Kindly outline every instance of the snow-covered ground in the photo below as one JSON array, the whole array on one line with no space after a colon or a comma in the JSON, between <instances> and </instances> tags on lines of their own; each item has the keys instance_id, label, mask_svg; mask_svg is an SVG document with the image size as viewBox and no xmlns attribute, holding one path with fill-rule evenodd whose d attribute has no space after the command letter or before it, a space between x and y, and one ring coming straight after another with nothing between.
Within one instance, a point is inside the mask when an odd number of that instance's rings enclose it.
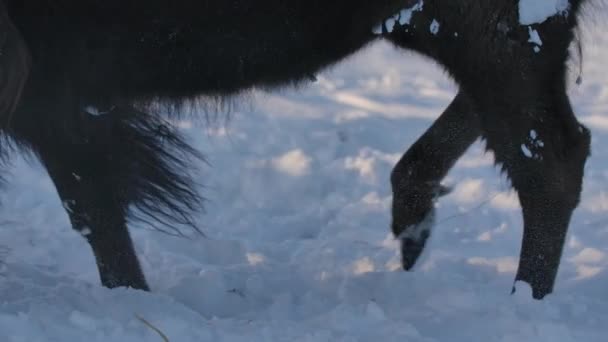
<instances>
[{"instance_id":1,"label":"snow-covered ground","mask_svg":"<svg viewBox=\"0 0 608 342\"><path fill-rule=\"evenodd\" d=\"M415 273L399 272L397 245L389 233L390 188L388 178L392 165L450 101L456 88L435 65L379 42L331 71L318 75L318 82L298 91L289 89L277 94L259 94L236 109L228 125L205 126L182 122L182 126L206 154L212 166L202 168L209 211L199 217L207 238L173 238L134 223L132 232L152 293L123 289L108 290L100 286L91 250L81 237L72 231L50 181L39 165L16 160L0 210L0 341L162 341L158 334L139 320L137 314L160 330L172 341L501 341L604 341L608 332L608 143L608 40L601 29L587 35L593 42L586 45L584 83L571 89L577 113L593 132L593 154L587 165L583 200L573 219L555 292L541 302L533 301L527 286L519 286L515 296L510 293L518 258L522 221L516 198L492 165L492 156L484 153L480 143L473 146L446 179L456 190L439 202L438 223L424 259Z\"/></svg>"}]
</instances>

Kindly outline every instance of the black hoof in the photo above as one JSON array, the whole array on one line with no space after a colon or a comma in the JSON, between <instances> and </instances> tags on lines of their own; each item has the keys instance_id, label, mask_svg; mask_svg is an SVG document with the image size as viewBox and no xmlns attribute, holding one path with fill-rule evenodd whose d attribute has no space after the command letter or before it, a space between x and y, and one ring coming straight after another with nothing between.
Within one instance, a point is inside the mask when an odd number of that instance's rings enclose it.
<instances>
[{"instance_id":1,"label":"black hoof","mask_svg":"<svg viewBox=\"0 0 608 342\"><path fill-rule=\"evenodd\" d=\"M452 192L453 188L442 184L441 184L437 187L436 191L436 195L435 200L446 195L447 195Z\"/></svg>"},{"instance_id":2,"label":"black hoof","mask_svg":"<svg viewBox=\"0 0 608 342\"><path fill-rule=\"evenodd\" d=\"M421 254L424 249L428 236L422 240L417 241L410 239L402 239L401 244L402 266L405 271L410 271L414 266L417 260Z\"/></svg>"},{"instance_id":3,"label":"black hoof","mask_svg":"<svg viewBox=\"0 0 608 342\"><path fill-rule=\"evenodd\" d=\"M404 270L408 271L412 269L423 251L427 241L430 236L432 228L435 222L435 211L433 208L419 224L411 226L404 230L402 234L398 237L401 241L401 245L402 265Z\"/></svg>"},{"instance_id":4,"label":"black hoof","mask_svg":"<svg viewBox=\"0 0 608 342\"><path fill-rule=\"evenodd\" d=\"M435 190L434 195L429 210L418 223L410 225L401 231L401 233L396 237L401 240L401 247L402 265L404 270L408 271L413 268L423 251L427 241L431 234L431 230L435 223L435 214L434 203L438 198L448 194L452 191L452 188L440 184Z\"/></svg>"}]
</instances>

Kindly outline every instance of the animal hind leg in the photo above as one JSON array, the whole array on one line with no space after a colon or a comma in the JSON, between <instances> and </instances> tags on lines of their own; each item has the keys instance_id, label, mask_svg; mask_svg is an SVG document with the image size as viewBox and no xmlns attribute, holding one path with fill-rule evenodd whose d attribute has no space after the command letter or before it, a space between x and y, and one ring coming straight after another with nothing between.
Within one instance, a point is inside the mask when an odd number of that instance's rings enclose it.
<instances>
[{"instance_id":1,"label":"animal hind leg","mask_svg":"<svg viewBox=\"0 0 608 342\"><path fill-rule=\"evenodd\" d=\"M459 158L481 134L478 116L472 103L465 93L460 92L444 112L422 136L409 149L403 156L392 171L391 178L393 193L391 232L401 241L402 265L405 270L409 270L413 267L423 250L430 233L434 218L434 203L436 198L449 191L439 183Z\"/></svg>"},{"instance_id":2,"label":"animal hind leg","mask_svg":"<svg viewBox=\"0 0 608 342\"><path fill-rule=\"evenodd\" d=\"M149 290L148 286L142 271L127 227L126 216L126 208L116 199L118 195L104 174L108 169L98 161L93 161L88 151L80 146L68 145L63 145L60 151L43 150L39 152L41 159L57 189L60 198L69 216L73 228L87 240L93 250L102 284L109 288L120 287L124 286L144 290Z\"/></svg>"},{"instance_id":3,"label":"animal hind leg","mask_svg":"<svg viewBox=\"0 0 608 342\"><path fill-rule=\"evenodd\" d=\"M29 145L39 156L53 181L74 228L86 238L93 250L103 285L110 288L124 286L145 290L149 289L136 256L127 227L128 218L143 218L160 223L192 224L190 213L198 209L200 201L190 176L190 161L198 156L179 136L172 128L159 119L140 112L130 107L118 107L104 114L95 116L83 111L79 115L78 124L72 123L67 131L55 128L48 129L40 125L31 126L32 120L18 120L15 127L19 139Z\"/></svg>"},{"instance_id":4,"label":"animal hind leg","mask_svg":"<svg viewBox=\"0 0 608 342\"><path fill-rule=\"evenodd\" d=\"M93 250L102 284L109 288L125 286L145 290L149 289L138 260L127 227L127 211L120 188L113 181L114 167L116 167L112 161L112 155L105 147L103 141L94 138L91 140L85 139L81 141L44 139L34 148L55 185L63 205L68 214L73 228L85 238ZM103 129L97 125L92 125L92 129Z\"/></svg>"}]
</instances>

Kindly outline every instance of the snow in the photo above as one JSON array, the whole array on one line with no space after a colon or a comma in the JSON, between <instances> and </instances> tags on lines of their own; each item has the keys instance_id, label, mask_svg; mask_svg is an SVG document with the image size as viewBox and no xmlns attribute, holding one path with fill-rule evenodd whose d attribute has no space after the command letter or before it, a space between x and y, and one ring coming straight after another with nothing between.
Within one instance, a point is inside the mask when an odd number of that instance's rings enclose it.
<instances>
[{"instance_id":1,"label":"snow","mask_svg":"<svg viewBox=\"0 0 608 342\"><path fill-rule=\"evenodd\" d=\"M531 158L533 157L533 153L530 150L526 145L527 144L522 144L521 147L522 152L527 158Z\"/></svg>"},{"instance_id":2,"label":"snow","mask_svg":"<svg viewBox=\"0 0 608 342\"><path fill-rule=\"evenodd\" d=\"M437 35L438 31L439 31L440 25L437 21L438 20L434 19L433 20L429 28L430 32L434 35Z\"/></svg>"},{"instance_id":3,"label":"snow","mask_svg":"<svg viewBox=\"0 0 608 342\"><path fill-rule=\"evenodd\" d=\"M535 44L539 46L543 46L541 45L543 44L539 34L538 35L538 31L529 27L529 38L528 42L530 42Z\"/></svg>"},{"instance_id":4,"label":"snow","mask_svg":"<svg viewBox=\"0 0 608 342\"><path fill-rule=\"evenodd\" d=\"M409 8L402 9L399 16L399 22L401 25L410 24L413 13L416 12L423 11L424 7L424 0L419 0L415 5Z\"/></svg>"},{"instance_id":5,"label":"snow","mask_svg":"<svg viewBox=\"0 0 608 342\"><path fill-rule=\"evenodd\" d=\"M533 29L530 27L528 27L529 37L528 42L535 44L533 48L533 50L537 53L541 51L540 47L543 44L539 34L537 30Z\"/></svg>"},{"instance_id":6,"label":"snow","mask_svg":"<svg viewBox=\"0 0 608 342\"><path fill-rule=\"evenodd\" d=\"M312 159L306 155L303 151L299 149L295 149L280 156L273 159L272 162L273 165L277 170L293 176L302 176L308 173Z\"/></svg>"},{"instance_id":7,"label":"snow","mask_svg":"<svg viewBox=\"0 0 608 342\"><path fill-rule=\"evenodd\" d=\"M587 165L582 201L573 218L554 294L539 302L531 299L531 289L524 283L516 284L517 291L511 296L523 226L517 198L478 142L472 147L445 180L456 189L437 202L435 224L423 260L411 274L399 270L399 243L389 234L390 170L402 154L450 102L456 88L434 64L379 42L329 72L318 75L318 82L302 90L257 95L254 102L243 104L226 125L205 126L184 122L179 125L206 154L212 167L203 166L204 193L209 200L207 213L198 217L207 237L178 238L151 231L139 223L131 225L134 243L153 292L101 288L91 251L79 234L73 231L52 184L41 167L16 158L0 201L0 341L101 341L105 342L162 341L161 337L137 317L143 318L173 341L410 341L414 342L523 341L587 342L604 341L608 331L608 256L608 151L604 147L608 138L608 39L598 31L593 44L586 45L584 69L586 84L570 87L576 113L593 132L593 153Z\"/></svg>"},{"instance_id":8,"label":"snow","mask_svg":"<svg viewBox=\"0 0 608 342\"><path fill-rule=\"evenodd\" d=\"M552 16L560 14L568 11L570 5L568 0L519 0L519 20L521 25L530 25L544 22L547 19Z\"/></svg>"},{"instance_id":9,"label":"snow","mask_svg":"<svg viewBox=\"0 0 608 342\"><path fill-rule=\"evenodd\" d=\"M538 24L543 22L550 17L560 14L566 13L570 7L569 0L519 0L519 21L521 25L527 25ZM398 21L401 25L410 24L411 19L413 12L422 11L424 7L424 0L421 0L413 6L403 9L391 17L384 21L388 32L392 32L396 23ZM382 23L378 23L371 32L378 35L382 33ZM436 34L439 27L438 23L434 21L430 28L432 33Z\"/></svg>"},{"instance_id":10,"label":"snow","mask_svg":"<svg viewBox=\"0 0 608 342\"><path fill-rule=\"evenodd\" d=\"M435 211L431 210L431 212L424 217L423 221L418 224L414 226L404 228L401 233L396 238L404 240L409 239L415 241L421 240L425 233L430 234L435 223Z\"/></svg>"},{"instance_id":11,"label":"snow","mask_svg":"<svg viewBox=\"0 0 608 342\"><path fill-rule=\"evenodd\" d=\"M403 8L400 12L395 14L391 17L373 27L372 32L373 33L378 35L382 34L382 28L383 22L386 27L388 33L392 32L396 23L399 22L400 25L410 24L413 13L417 11L422 11L424 7L424 0L419 0L416 4L408 8Z\"/></svg>"}]
</instances>

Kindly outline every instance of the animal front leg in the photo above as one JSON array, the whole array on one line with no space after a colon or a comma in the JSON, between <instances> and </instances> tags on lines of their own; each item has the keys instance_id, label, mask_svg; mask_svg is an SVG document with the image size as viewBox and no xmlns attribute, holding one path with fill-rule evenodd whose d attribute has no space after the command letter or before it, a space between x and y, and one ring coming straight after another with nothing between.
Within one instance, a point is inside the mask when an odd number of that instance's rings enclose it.
<instances>
[{"instance_id":1,"label":"animal front leg","mask_svg":"<svg viewBox=\"0 0 608 342\"><path fill-rule=\"evenodd\" d=\"M562 158L555 158L555 147L545 143L543 152L531 152L533 157L544 159L527 162L516 177L526 177L527 181L517 180L517 189L523 212L524 226L519 265L515 280L526 282L531 286L533 298L541 299L552 292L556 278L571 216L578 203L582 186L583 170L589 149L589 132L581 126L579 138L568 141L567 148L571 151Z\"/></svg>"},{"instance_id":2,"label":"animal front leg","mask_svg":"<svg viewBox=\"0 0 608 342\"><path fill-rule=\"evenodd\" d=\"M533 298L541 299L552 292L557 274L570 219L573 209L572 205L560 199L553 198L555 194L545 193L530 193L525 191L520 194L524 216L524 230L520 255L519 265L515 280L526 282L531 286ZM516 292L514 286L512 292Z\"/></svg>"},{"instance_id":3,"label":"animal front leg","mask_svg":"<svg viewBox=\"0 0 608 342\"><path fill-rule=\"evenodd\" d=\"M556 278L571 216L579 202L584 171L584 166L590 150L590 135L588 130L576 121L564 90L558 100L550 100L545 105L546 110L520 114L516 110L505 112L483 119L483 133L488 143L488 148L493 150L497 161L507 173L517 193L522 207L524 224L519 264L515 280L528 283L532 289L532 294L535 299L541 299L552 292Z\"/></svg>"},{"instance_id":4,"label":"animal front leg","mask_svg":"<svg viewBox=\"0 0 608 342\"><path fill-rule=\"evenodd\" d=\"M440 182L459 158L480 135L480 127L479 120L473 105L466 95L461 91L444 112L422 136L404 155L394 168L391 177L393 193L392 216L392 231L396 238L401 239L402 266L406 270L410 270L422 252L434 223L434 203L437 198L448 193L449 189L441 185Z\"/></svg>"}]
</instances>

